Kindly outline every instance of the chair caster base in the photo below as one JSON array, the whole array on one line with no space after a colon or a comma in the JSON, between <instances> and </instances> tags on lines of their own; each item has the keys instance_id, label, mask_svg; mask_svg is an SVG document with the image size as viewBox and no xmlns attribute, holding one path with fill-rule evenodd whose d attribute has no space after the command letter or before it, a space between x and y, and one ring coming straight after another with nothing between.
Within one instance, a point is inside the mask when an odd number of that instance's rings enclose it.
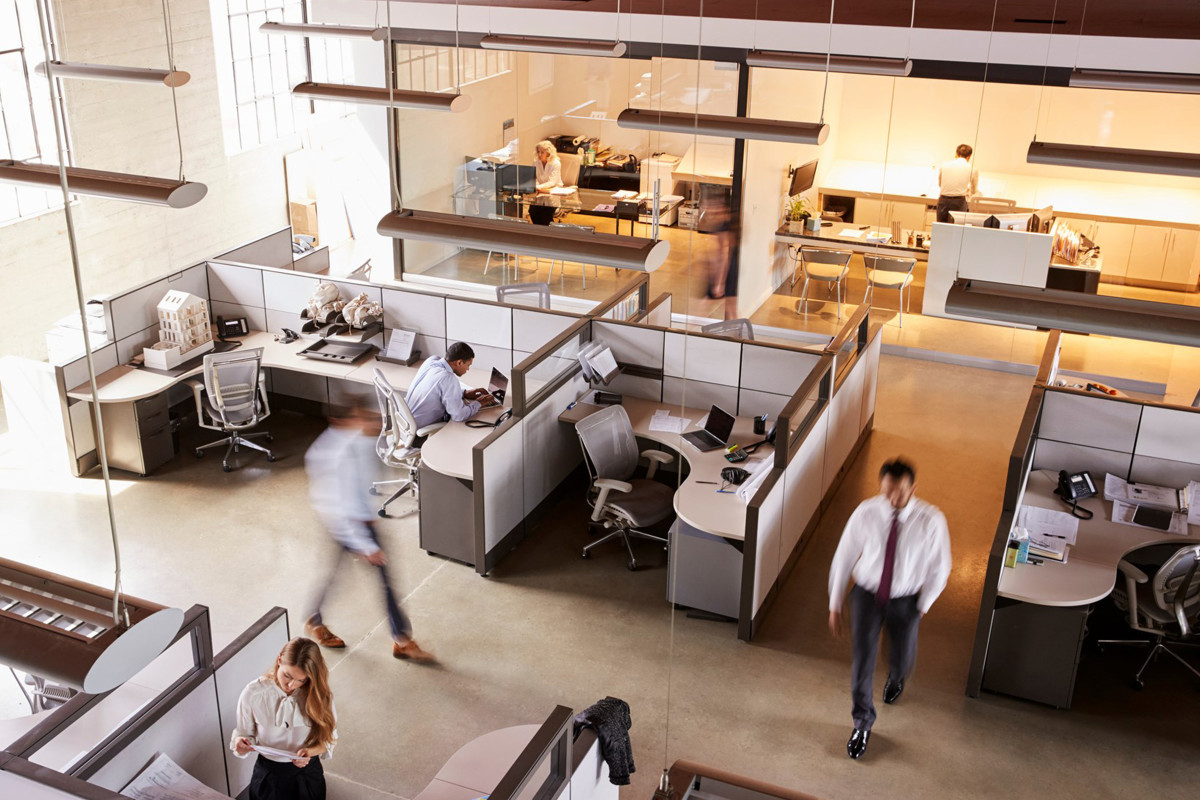
<instances>
[{"instance_id":1,"label":"chair caster base","mask_svg":"<svg viewBox=\"0 0 1200 800\"><path fill-rule=\"evenodd\" d=\"M223 471L227 473L232 471L231 465L227 462L223 462L222 467Z\"/></svg>"},{"instance_id":2,"label":"chair caster base","mask_svg":"<svg viewBox=\"0 0 1200 800\"><path fill-rule=\"evenodd\" d=\"M628 571L637 571L637 565L636 561L630 561L627 565Z\"/></svg>"},{"instance_id":3,"label":"chair caster base","mask_svg":"<svg viewBox=\"0 0 1200 800\"><path fill-rule=\"evenodd\" d=\"M581 553L581 558L584 559L590 559L590 554L587 550L583 550Z\"/></svg>"},{"instance_id":4,"label":"chair caster base","mask_svg":"<svg viewBox=\"0 0 1200 800\"><path fill-rule=\"evenodd\" d=\"M373 496L380 496L381 493L374 487L371 487L368 491L369 494Z\"/></svg>"},{"instance_id":5,"label":"chair caster base","mask_svg":"<svg viewBox=\"0 0 1200 800\"><path fill-rule=\"evenodd\" d=\"M266 458L267 461L271 463L275 462L278 459L272 454L268 454Z\"/></svg>"},{"instance_id":6,"label":"chair caster base","mask_svg":"<svg viewBox=\"0 0 1200 800\"><path fill-rule=\"evenodd\" d=\"M199 459L203 458L205 454L203 450L197 449L195 452L195 456L198 460Z\"/></svg>"},{"instance_id":7,"label":"chair caster base","mask_svg":"<svg viewBox=\"0 0 1200 800\"><path fill-rule=\"evenodd\" d=\"M1136 691L1140 691L1144 690L1145 686L1144 682L1140 679L1134 678L1131 683L1131 687Z\"/></svg>"},{"instance_id":8,"label":"chair caster base","mask_svg":"<svg viewBox=\"0 0 1200 800\"><path fill-rule=\"evenodd\" d=\"M389 516L385 510L382 509L377 512L379 517L384 518L386 519L391 517Z\"/></svg>"}]
</instances>

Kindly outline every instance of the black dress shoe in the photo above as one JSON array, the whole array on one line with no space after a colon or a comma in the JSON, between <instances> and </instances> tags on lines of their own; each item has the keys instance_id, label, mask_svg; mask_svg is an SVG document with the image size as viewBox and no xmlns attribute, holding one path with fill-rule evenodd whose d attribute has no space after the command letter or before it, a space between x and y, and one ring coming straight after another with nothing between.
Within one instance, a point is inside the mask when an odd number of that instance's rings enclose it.
<instances>
[{"instance_id":1,"label":"black dress shoe","mask_svg":"<svg viewBox=\"0 0 1200 800\"><path fill-rule=\"evenodd\" d=\"M893 704L899 699L904 689L904 680L893 680L890 675L884 685L883 696L884 704Z\"/></svg>"},{"instance_id":2,"label":"black dress shoe","mask_svg":"<svg viewBox=\"0 0 1200 800\"><path fill-rule=\"evenodd\" d=\"M866 750L869 736L869 730L856 728L853 732L847 743L847 752L850 758L854 759L858 759L862 757Z\"/></svg>"}]
</instances>

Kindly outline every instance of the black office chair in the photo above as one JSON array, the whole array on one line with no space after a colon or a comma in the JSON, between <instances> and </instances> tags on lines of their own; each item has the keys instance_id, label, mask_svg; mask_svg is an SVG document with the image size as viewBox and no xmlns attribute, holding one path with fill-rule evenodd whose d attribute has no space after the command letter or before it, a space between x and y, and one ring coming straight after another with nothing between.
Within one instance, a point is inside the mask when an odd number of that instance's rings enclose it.
<instances>
[{"instance_id":1,"label":"black office chair","mask_svg":"<svg viewBox=\"0 0 1200 800\"><path fill-rule=\"evenodd\" d=\"M528 206L529 220L536 225L549 226L554 219L559 208L553 205L534 203Z\"/></svg>"}]
</instances>

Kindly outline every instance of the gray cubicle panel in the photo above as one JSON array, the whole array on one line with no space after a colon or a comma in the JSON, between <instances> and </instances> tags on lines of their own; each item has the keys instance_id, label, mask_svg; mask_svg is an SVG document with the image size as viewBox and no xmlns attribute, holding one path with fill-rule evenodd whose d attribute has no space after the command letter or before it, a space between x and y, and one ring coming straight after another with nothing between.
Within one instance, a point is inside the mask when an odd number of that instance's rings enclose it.
<instances>
[{"instance_id":1,"label":"gray cubicle panel","mask_svg":"<svg viewBox=\"0 0 1200 800\"><path fill-rule=\"evenodd\" d=\"M666 328L671 328L673 320L672 304L672 295L668 293L662 293L650 303L646 311L637 321L648 325Z\"/></svg>"},{"instance_id":2,"label":"gray cubicle panel","mask_svg":"<svg viewBox=\"0 0 1200 800\"><path fill-rule=\"evenodd\" d=\"M321 247L294 257L292 267L295 271L304 273L326 275L331 267L329 247Z\"/></svg>"},{"instance_id":3,"label":"gray cubicle panel","mask_svg":"<svg viewBox=\"0 0 1200 800\"><path fill-rule=\"evenodd\" d=\"M288 227L216 256L215 260L282 269L293 269L292 229Z\"/></svg>"},{"instance_id":4,"label":"gray cubicle panel","mask_svg":"<svg viewBox=\"0 0 1200 800\"><path fill-rule=\"evenodd\" d=\"M242 690L251 682L268 671L282 648L291 637L286 609L277 607L269 611L229 645L214 657L214 669L221 740L225 745L223 754L230 795L236 798L248 787L254 764L254 758L240 758L228 748L236 722L237 704Z\"/></svg>"},{"instance_id":5,"label":"gray cubicle panel","mask_svg":"<svg viewBox=\"0 0 1200 800\"><path fill-rule=\"evenodd\" d=\"M82 797L91 800L99 800L90 792L84 794L90 787L78 786L81 782L67 776L51 776L57 778L59 785L51 786L21 774L30 768L29 764L0 764L0 797L16 800L77 800ZM121 800L121 796L114 793L108 796L114 800Z\"/></svg>"}]
</instances>

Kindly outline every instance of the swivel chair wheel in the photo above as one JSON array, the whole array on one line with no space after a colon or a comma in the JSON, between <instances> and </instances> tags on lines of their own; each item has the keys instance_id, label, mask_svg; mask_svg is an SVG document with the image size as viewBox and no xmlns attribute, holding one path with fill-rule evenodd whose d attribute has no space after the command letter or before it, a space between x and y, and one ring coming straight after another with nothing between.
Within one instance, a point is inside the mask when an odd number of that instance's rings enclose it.
<instances>
[{"instance_id":1,"label":"swivel chair wheel","mask_svg":"<svg viewBox=\"0 0 1200 800\"><path fill-rule=\"evenodd\" d=\"M1143 681L1135 677L1132 682L1132 688L1138 691L1142 691L1145 687Z\"/></svg>"},{"instance_id":2,"label":"swivel chair wheel","mask_svg":"<svg viewBox=\"0 0 1200 800\"><path fill-rule=\"evenodd\" d=\"M630 561L627 565L628 571L637 571L637 565L636 561Z\"/></svg>"},{"instance_id":3,"label":"swivel chair wheel","mask_svg":"<svg viewBox=\"0 0 1200 800\"><path fill-rule=\"evenodd\" d=\"M274 437L269 432L264 438L265 441L269 443L274 441Z\"/></svg>"},{"instance_id":4,"label":"swivel chair wheel","mask_svg":"<svg viewBox=\"0 0 1200 800\"><path fill-rule=\"evenodd\" d=\"M199 459L203 458L205 454L204 450L197 448L195 451L195 458Z\"/></svg>"},{"instance_id":5,"label":"swivel chair wheel","mask_svg":"<svg viewBox=\"0 0 1200 800\"><path fill-rule=\"evenodd\" d=\"M581 558L585 559L589 559L590 558L590 554L586 549L584 550L583 550L581 554Z\"/></svg>"},{"instance_id":6,"label":"swivel chair wheel","mask_svg":"<svg viewBox=\"0 0 1200 800\"><path fill-rule=\"evenodd\" d=\"M385 509L381 509L377 512L379 517L384 518L390 518Z\"/></svg>"},{"instance_id":7,"label":"swivel chair wheel","mask_svg":"<svg viewBox=\"0 0 1200 800\"><path fill-rule=\"evenodd\" d=\"M223 462L222 467L223 471L228 473L232 471L232 468L228 462Z\"/></svg>"},{"instance_id":8,"label":"swivel chair wheel","mask_svg":"<svg viewBox=\"0 0 1200 800\"><path fill-rule=\"evenodd\" d=\"M272 454L268 454L266 458L267 461L272 463L276 461L276 457Z\"/></svg>"},{"instance_id":9,"label":"swivel chair wheel","mask_svg":"<svg viewBox=\"0 0 1200 800\"><path fill-rule=\"evenodd\" d=\"M368 491L369 494L373 496L380 496L380 493L373 485Z\"/></svg>"}]
</instances>

